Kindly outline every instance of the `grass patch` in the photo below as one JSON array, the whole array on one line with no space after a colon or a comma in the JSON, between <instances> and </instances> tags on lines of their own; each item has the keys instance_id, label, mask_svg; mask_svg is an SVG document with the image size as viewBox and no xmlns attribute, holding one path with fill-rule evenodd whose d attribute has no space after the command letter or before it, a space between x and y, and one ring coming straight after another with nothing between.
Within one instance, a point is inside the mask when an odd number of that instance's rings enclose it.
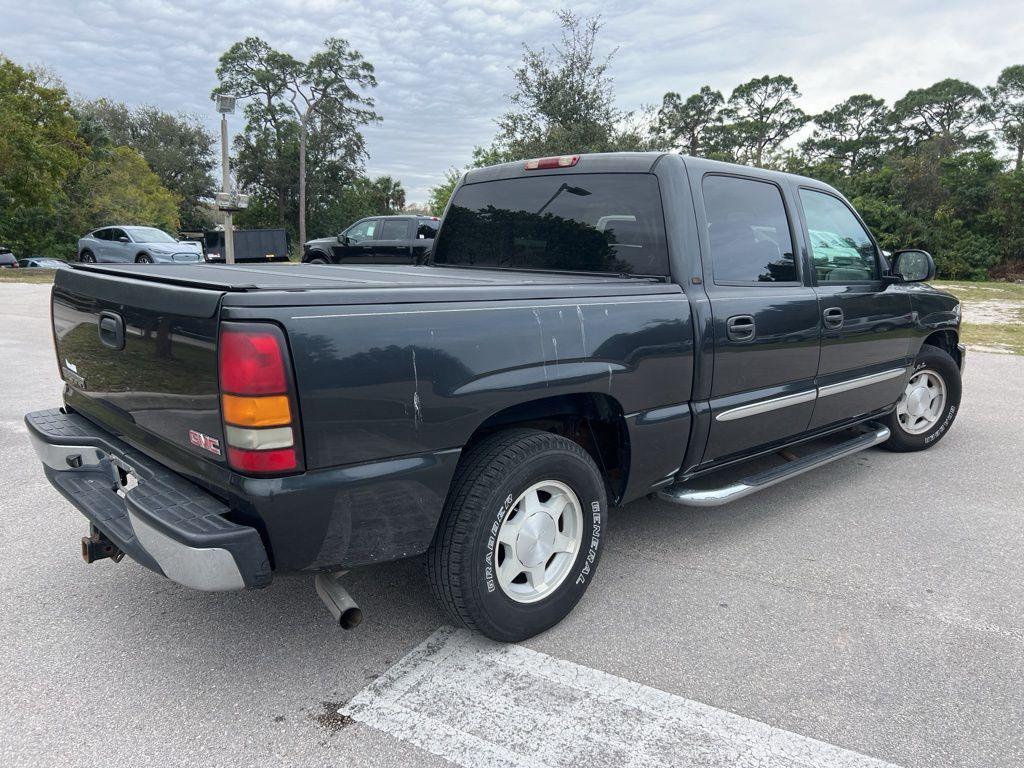
<instances>
[{"instance_id":1,"label":"grass patch","mask_svg":"<svg viewBox=\"0 0 1024 768\"><path fill-rule=\"evenodd\" d=\"M936 280L930 283L937 288L947 291L963 301L1017 301L1024 305L1024 284L1004 282L972 282Z\"/></svg>"},{"instance_id":2,"label":"grass patch","mask_svg":"<svg viewBox=\"0 0 1024 768\"><path fill-rule=\"evenodd\" d=\"M35 268L36 269L0 269L0 283L20 283L43 284L52 284L56 270L47 270Z\"/></svg>"},{"instance_id":3,"label":"grass patch","mask_svg":"<svg viewBox=\"0 0 1024 768\"><path fill-rule=\"evenodd\" d=\"M991 348L991 351L1011 352L1017 354L1024 354L1024 325L1020 324L982 325L964 323L961 327L963 342L969 346Z\"/></svg>"}]
</instances>

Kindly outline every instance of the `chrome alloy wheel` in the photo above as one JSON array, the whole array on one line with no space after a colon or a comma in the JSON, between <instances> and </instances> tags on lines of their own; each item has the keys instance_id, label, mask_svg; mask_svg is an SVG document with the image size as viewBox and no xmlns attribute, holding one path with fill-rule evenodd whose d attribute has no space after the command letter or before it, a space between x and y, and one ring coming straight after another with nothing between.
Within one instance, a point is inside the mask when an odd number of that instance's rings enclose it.
<instances>
[{"instance_id":1,"label":"chrome alloy wheel","mask_svg":"<svg viewBox=\"0 0 1024 768\"><path fill-rule=\"evenodd\" d=\"M583 525L582 509L578 497L566 484L552 480L545 480L530 486L512 505L498 531L494 552L497 580L504 594L516 602L529 603L541 600L556 590L568 574L580 548Z\"/></svg>"},{"instance_id":2,"label":"chrome alloy wheel","mask_svg":"<svg viewBox=\"0 0 1024 768\"><path fill-rule=\"evenodd\" d=\"M906 433L915 435L925 433L937 423L945 409L946 399L946 385L944 380L936 371L926 369L915 373L908 382L896 408L897 416L901 427Z\"/></svg>"}]
</instances>

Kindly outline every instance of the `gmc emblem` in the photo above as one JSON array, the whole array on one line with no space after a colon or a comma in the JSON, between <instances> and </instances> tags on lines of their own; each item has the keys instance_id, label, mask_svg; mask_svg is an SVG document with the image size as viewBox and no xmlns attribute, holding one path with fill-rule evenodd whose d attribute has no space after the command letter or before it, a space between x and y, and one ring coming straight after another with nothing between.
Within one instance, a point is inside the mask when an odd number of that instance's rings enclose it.
<instances>
[{"instance_id":1,"label":"gmc emblem","mask_svg":"<svg viewBox=\"0 0 1024 768\"><path fill-rule=\"evenodd\" d=\"M210 452L217 456L221 455L219 440L194 430L189 430L189 442L195 446Z\"/></svg>"}]
</instances>

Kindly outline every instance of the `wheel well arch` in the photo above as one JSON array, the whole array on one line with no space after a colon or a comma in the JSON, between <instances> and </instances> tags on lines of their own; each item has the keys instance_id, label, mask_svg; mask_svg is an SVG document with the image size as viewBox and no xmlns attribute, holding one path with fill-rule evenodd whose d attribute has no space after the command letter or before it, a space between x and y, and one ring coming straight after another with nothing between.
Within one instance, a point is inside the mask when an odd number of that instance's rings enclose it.
<instances>
[{"instance_id":1,"label":"wheel well arch","mask_svg":"<svg viewBox=\"0 0 1024 768\"><path fill-rule=\"evenodd\" d=\"M320 248L309 251L306 256L307 261L311 260L314 258L321 258L329 262L331 261L329 254L328 254Z\"/></svg>"},{"instance_id":2,"label":"wheel well arch","mask_svg":"<svg viewBox=\"0 0 1024 768\"><path fill-rule=\"evenodd\" d=\"M610 498L616 501L622 498L628 480L630 455L627 424L621 404L615 398L603 393L578 393L542 398L519 403L494 413L478 426L466 443L467 447L496 432L513 427L527 427L558 434L577 443L591 455L605 480Z\"/></svg>"},{"instance_id":3,"label":"wheel well arch","mask_svg":"<svg viewBox=\"0 0 1024 768\"><path fill-rule=\"evenodd\" d=\"M958 336L956 331L950 330L940 330L932 333L924 339L922 346L927 345L939 348L948 353L956 363L958 367L962 367L962 362L958 345Z\"/></svg>"},{"instance_id":4,"label":"wheel well arch","mask_svg":"<svg viewBox=\"0 0 1024 768\"><path fill-rule=\"evenodd\" d=\"M141 250L136 254L135 259L136 262L141 258L144 256L149 257L149 255L146 251L142 250Z\"/></svg>"}]
</instances>

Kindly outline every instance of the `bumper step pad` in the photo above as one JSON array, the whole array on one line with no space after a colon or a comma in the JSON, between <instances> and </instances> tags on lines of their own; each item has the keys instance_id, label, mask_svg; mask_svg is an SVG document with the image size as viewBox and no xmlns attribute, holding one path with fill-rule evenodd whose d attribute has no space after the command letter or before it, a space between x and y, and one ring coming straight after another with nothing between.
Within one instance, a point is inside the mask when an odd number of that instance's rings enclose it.
<instances>
[{"instance_id":1,"label":"bumper step pad","mask_svg":"<svg viewBox=\"0 0 1024 768\"><path fill-rule=\"evenodd\" d=\"M254 528L236 524L223 516L231 510L221 501L79 415L52 409L28 414L25 419L33 445L44 464L47 478L62 494L121 549L140 564L187 586L207 590L263 587L271 581L270 564L260 536Z\"/></svg>"}]
</instances>

